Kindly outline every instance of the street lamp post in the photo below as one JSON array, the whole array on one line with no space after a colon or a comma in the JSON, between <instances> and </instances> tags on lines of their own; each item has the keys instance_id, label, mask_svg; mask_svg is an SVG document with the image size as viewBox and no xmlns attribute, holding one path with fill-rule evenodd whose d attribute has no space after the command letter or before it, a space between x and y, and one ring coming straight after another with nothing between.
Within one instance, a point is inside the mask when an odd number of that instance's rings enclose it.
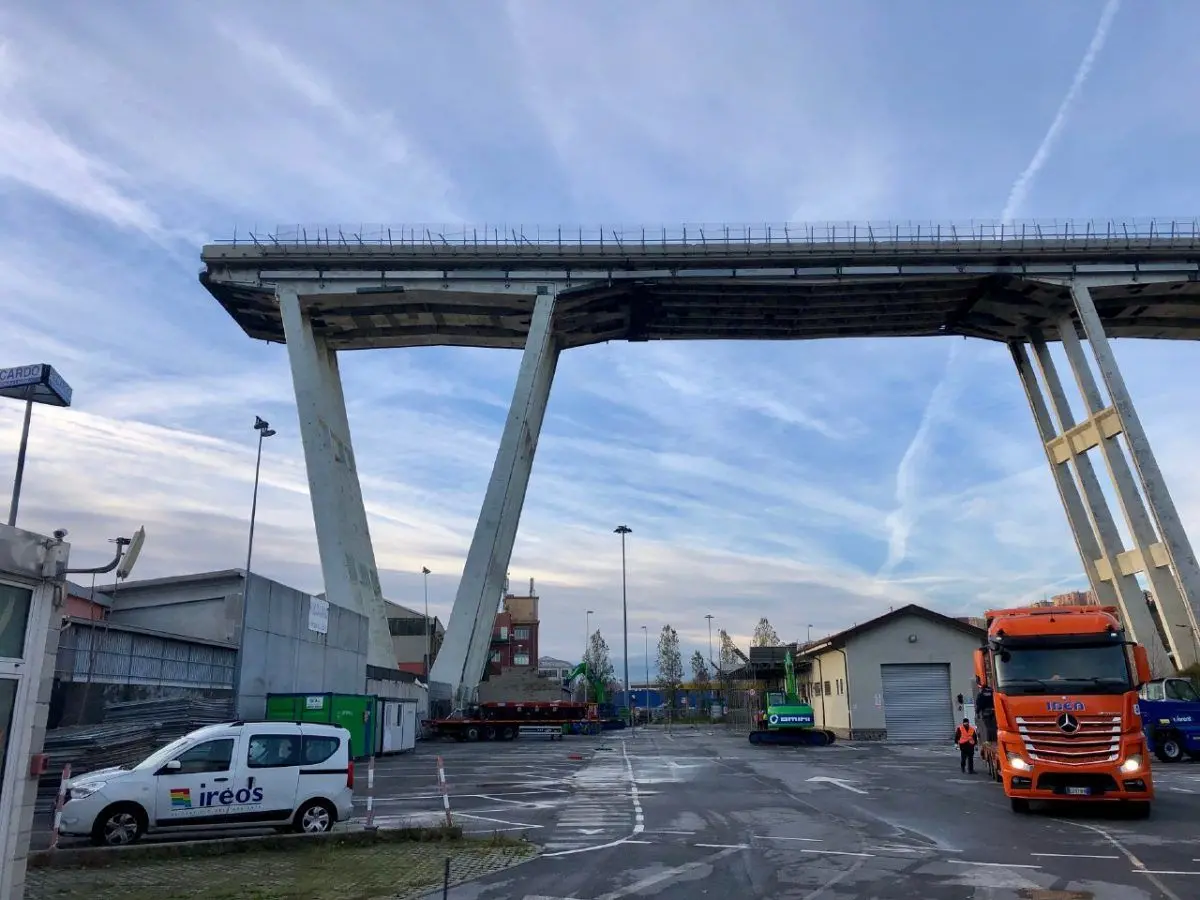
<instances>
[{"instance_id":1,"label":"street lamp post","mask_svg":"<svg viewBox=\"0 0 1200 900\"><path fill-rule=\"evenodd\" d=\"M717 675L717 667L713 658L712 647L712 626L713 614L706 614L708 630L708 639L709 663L712 670L711 679L716 679ZM710 707L711 709L712 690L710 682L709 695Z\"/></svg>"},{"instance_id":2,"label":"street lamp post","mask_svg":"<svg viewBox=\"0 0 1200 900\"><path fill-rule=\"evenodd\" d=\"M245 570L247 591L250 577L256 515L257 499L260 477L263 442L265 438L273 436L277 433L269 427L269 423L257 416L253 427L258 433L258 441L256 463L250 520L246 563ZM243 602L243 610L245 606L245 596Z\"/></svg>"},{"instance_id":3,"label":"street lamp post","mask_svg":"<svg viewBox=\"0 0 1200 900\"><path fill-rule=\"evenodd\" d=\"M260 479L263 440L276 434L261 417L256 416L254 428L258 433L258 441L255 472L249 528L248 541L238 636L238 649L234 664L234 691L240 693L240 681L244 655L246 612L249 596L250 578L257 505L257 497ZM241 715L241 709L236 712Z\"/></svg>"},{"instance_id":4,"label":"street lamp post","mask_svg":"<svg viewBox=\"0 0 1200 900\"><path fill-rule=\"evenodd\" d=\"M432 628L429 616L428 601L428 577L431 573L430 569L423 566L422 571L424 586L424 610L426 637L425 674L426 682L428 683L431 666L432 646Z\"/></svg>"},{"instance_id":5,"label":"street lamp post","mask_svg":"<svg viewBox=\"0 0 1200 900\"><path fill-rule=\"evenodd\" d=\"M628 714L631 728L633 729L632 712L628 702L629 698L628 634L627 605L626 560L626 546L625 539L627 534L632 533L632 529L625 525L619 525L613 532L621 536L622 586L623 630L624 660L624 685Z\"/></svg>"},{"instance_id":6,"label":"street lamp post","mask_svg":"<svg viewBox=\"0 0 1200 900\"><path fill-rule=\"evenodd\" d=\"M649 722L650 711L649 702L649 673L648 664L649 660L648 637L648 627L645 625L641 626L644 633L645 643L645 654L644 658L645 666L645 703L647 722Z\"/></svg>"},{"instance_id":7,"label":"street lamp post","mask_svg":"<svg viewBox=\"0 0 1200 900\"><path fill-rule=\"evenodd\" d=\"M588 689L591 672L591 667L588 663L590 650L590 616L594 613L590 609L586 611L585 624L585 650L583 660L585 667L584 694L584 701L586 704L588 697Z\"/></svg>"}]
</instances>

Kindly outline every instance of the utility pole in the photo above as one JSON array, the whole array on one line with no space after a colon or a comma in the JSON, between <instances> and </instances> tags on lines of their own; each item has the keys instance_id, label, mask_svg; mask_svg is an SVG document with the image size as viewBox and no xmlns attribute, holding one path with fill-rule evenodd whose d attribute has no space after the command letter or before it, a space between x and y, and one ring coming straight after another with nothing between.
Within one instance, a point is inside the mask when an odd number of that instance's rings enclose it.
<instances>
[{"instance_id":1,"label":"utility pole","mask_svg":"<svg viewBox=\"0 0 1200 900\"><path fill-rule=\"evenodd\" d=\"M431 573L430 569L423 566L421 571L423 576L424 586L424 608L426 639L425 667L425 675L426 683L428 684L431 667L432 645L432 628L429 616L428 599L428 577Z\"/></svg>"}]
</instances>

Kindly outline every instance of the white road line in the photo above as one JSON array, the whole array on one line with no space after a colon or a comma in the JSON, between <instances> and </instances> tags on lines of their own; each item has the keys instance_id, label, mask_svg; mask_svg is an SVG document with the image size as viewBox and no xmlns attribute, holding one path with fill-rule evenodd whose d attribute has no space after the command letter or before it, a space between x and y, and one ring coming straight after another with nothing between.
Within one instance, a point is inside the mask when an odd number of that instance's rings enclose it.
<instances>
[{"instance_id":1,"label":"white road line","mask_svg":"<svg viewBox=\"0 0 1200 900\"><path fill-rule=\"evenodd\" d=\"M1200 876L1200 871L1186 871L1162 870L1134 869L1135 873L1150 875L1190 876ZM1169 894L1173 899L1177 896L1173 894Z\"/></svg>"},{"instance_id":2,"label":"white road line","mask_svg":"<svg viewBox=\"0 0 1200 900\"><path fill-rule=\"evenodd\" d=\"M823 840L803 837L767 836L759 835L751 835L753 839L768 840L790 841L807 842L823 842Z\"/></svg>"},{"instance_id":3,"label":"white road line","mask_svg":"<svg viewBox=\"0 0 1200 900\"><path fill-rule=\"evenodd\" d=\"M655 843L654 841L642 840L628 839L623 842L627 844L632 844L651 845Z\"/></svg>"},{"instance_id":4,"label":"white road line","mask_svg":"<svg viewBox=\"0 0 1200 900\"><path fill-rule=\"evenodd\" d=\"M1032 857L1065 858L1096 859L1117 860L1121 858L1116 855L1101 855L1079 854L1041 853L1030 853Z\"/></svg>"},{"instance_id":5,"label":"white road line","mask_svg":"<svg viewBox=\"0 0 1200 900\"><path fill-rule=\"evenodd\" d=\"M710 866L717 861L735 852L740 848L727 849L701 860L665 870L620 889L601 895L597 900L620 900L625 897L641 895L649 888L662 882L676 879L691 871Z\"/></svg>"},{"instance_id":6,"label":"white road line","mask_svg":"<svg viewBox=\"0 0 1200 900\"><path fill-rule=\"evenodd\" d=\"M1171 900L1181 900L1178 895L1173 892L1160 880L1156 876L1160 874L1200 874L1200 873L1178 873L1147 870L1139 858L1114 836L1104 829L1090 824L1069 819L1062 819L1064 823L1086 829L1101 835L1133 865L1135 873L1139 871L1146 874L1163 895Z\"/></svg>"},{"instance_id":7,"label":"white road line","mask_svg":"<svg viewBox=\"0 0 1200 900\"><path fill-rule=\"evenodd\" d=\"M711 849L726 849L730 850L743 849L749 849L749 844L736 844L735 845L727 844L694 843L692 846Z\"/></svg>"},{"instance_id":8,"label":"white road line","mask_svg":"<svg viewBox=\"0 0 1200 900\"><path fill-rule=\"evenodd\" d=\"M541 828L545 826L539 825L513 822L511 821L464 813L456 811L452 814L458 818L463 818L475 820L494 822L501 824L514 826L524 828Z\"/></svg>"},{"instance_id":9,"label":"white road line","mask_svg":"<svg viewBox=\"0 0 1200 900\"><path fill-rule=\"evenodd\" d=\"M647 833L660 834L683 835L691 836L698 832L692 831L657 830L654 830Z\"/></svg>"},{"instance_id":10,"label":"white road line","mask_svg":"<svg viewBox=\"0 0 1200 900\"><path fill-rule=\"evenodd\" d=\"M953 864L1007 868L1042 869L1041 865L1021 864L1015 864L995 862L986 862L954 859L945 861L948 863Z\"/></svg>"},{"instance_id":11,"label":"white road line","mask_svg":"<svg viewBox=\"0 0 1200 900\"><path fill-rule=\"evenodd\" d=\"M874 858L875 854L864 852L855 852L820 849L802 849L798 852L809 854L820 855L834 855L867 858Z\"/></svg>"}]
</instances>

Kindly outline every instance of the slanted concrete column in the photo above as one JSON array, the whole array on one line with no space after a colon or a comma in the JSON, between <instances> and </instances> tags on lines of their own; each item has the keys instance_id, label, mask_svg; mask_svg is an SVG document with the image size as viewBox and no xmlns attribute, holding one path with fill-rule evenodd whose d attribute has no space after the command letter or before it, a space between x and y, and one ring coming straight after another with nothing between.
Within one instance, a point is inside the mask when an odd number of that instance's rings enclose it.
<instances>
[{"instance_id":1,"label":"slanted concrete column","mask_svg":"<svg viewBox=\"0 0 1200 900\"><path fill-rule=\"evenodd\" d=\"M559 355L559 346L554 334L555 289L538 288L547 291L537 295L511 405L443 641L430 675L431 681L450 684L459 700L468 700L481 679L486 666L495 616L500 602L542 424Z\"/></svg>"},{"instance_id":2,"label":"slanted concrete column","mask_svg":"<svg viewBox=\"0 0 1200 900\"><path fill-rule=\"evenodd\" d=\"M367 657L369 664L395 670L398 663L390 635L351 439L343 391L335 351L330 351L304 311L302 299L293 287L285 284L277 289L292 374L326 597L333 604L359 612L369 620Z\"/></svg>"},{"instance_id":3,"label":"slanted concrete column","mask_svg":"<svg viewBox=\"0 0 1200 900\"><path fill-rule=\"evenodd\" d=\"M1155 597L1177 664L1182 668L1198 661L1197 642L1200 638L1200 567L1117 363L1089 289L1084 283L1074 282L1069 286L1078 316L1124 434L1133 466L1137 472L1149 511L1161 537L1156 561L1146 560L1147 570L1156 569L1162 581L1168 573L1175 584L1175 590L1161 592L1155 586ZM1156 537L1146 521L1150 541ZM1099 392L1093 381L1092 386L1098 402Z\"/></svg>"},{"instance_id":4,"label":"slanted concrete column","mask_svg":"<svg viewBox=\"0 0 1200 900\"><path fill-rule=\"evenodd\" d=\"M1035 354L1060 430L1047 445L1050 458L1062 464L1072 463L1076 472L1093 534L1097 540L1096 553L1092 558L1092 565L1099 580L1110 588L1095 595L1102 602L1111 602L1108 598L1114 593L1124 621L1132 637L1146 647L1151 666L1157 676L1171 672L1170 660L1134 571L1121 563L1129 558L1092 462L1086 453L1093 447L1099 447L1111 473L1110 456L1113 449L1120 450L1109 443L1114 422L1108 417L1088 414L1082 423L1076 423L1061 379L1045 341L1035 331L1033 343ZM1076 340L1073 322L1059 323L1064 345Z\"/></svg>"},{"instance_id":5,"label":"slanted concrete column","mask_svg":"<svg viewBox=\"0 0 1200 900\"><path fill-rule=\"evenodd\" d=\"M1100 578L1097 569L1097 561L1103 556L1093 523L1080 494L1068 460L1057 459L1052 449L1057 434L1035 373L1023 343L1012 341L1009 347L1026 395L1062 503L1091 589L1101 604L1117 606L1119 601L1115 585L1110 581ZM1137 590L1136 580L1132 587ZM1110 515L1108 524L1112 526Z\"/></svg>"}]
</instances>

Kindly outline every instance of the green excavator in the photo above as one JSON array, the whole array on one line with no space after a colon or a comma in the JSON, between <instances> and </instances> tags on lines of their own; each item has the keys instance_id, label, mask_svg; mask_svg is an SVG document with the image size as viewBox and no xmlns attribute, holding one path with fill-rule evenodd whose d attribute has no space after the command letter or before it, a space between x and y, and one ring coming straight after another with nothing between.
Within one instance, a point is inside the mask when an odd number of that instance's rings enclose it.
<instances>
[{"instance_id":1,"label":"green excavator","mask_svg":"<svg viewBox=\"0 0 1200 900\"><path fill-rule=\"evenodd\" d=\"M789 650L784 657L785 691L766 692L766 710L758 714L754 729L749 733L749 741L754 744L773 744L822 746L832 744L837 737L832 731L815 728L814 708L799 697L791 652Z\"/></svg>"}]
</instances>

